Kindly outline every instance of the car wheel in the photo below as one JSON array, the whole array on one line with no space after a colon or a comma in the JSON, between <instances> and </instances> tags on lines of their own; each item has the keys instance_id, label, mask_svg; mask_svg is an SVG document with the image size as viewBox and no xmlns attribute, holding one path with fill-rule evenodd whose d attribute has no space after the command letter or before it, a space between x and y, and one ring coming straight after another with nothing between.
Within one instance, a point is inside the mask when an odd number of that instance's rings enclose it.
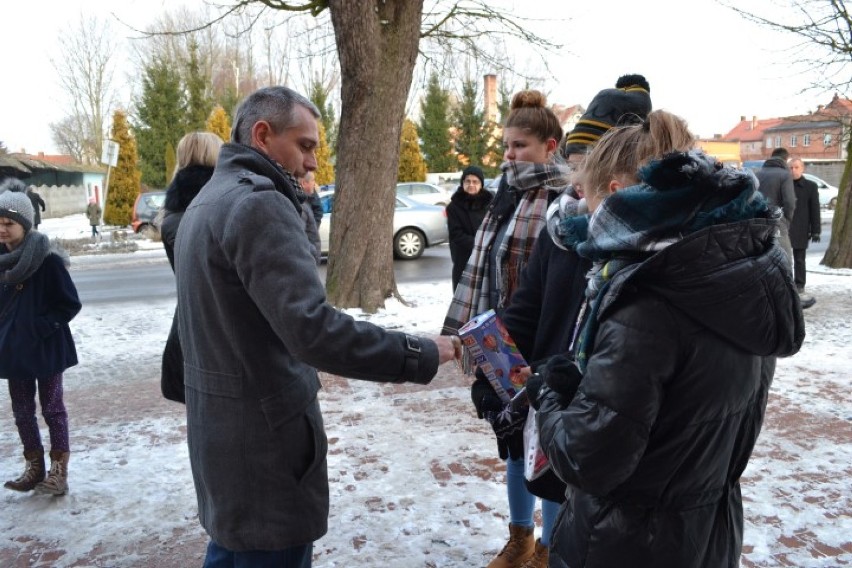
<instances>
[{"instance_id":1,"label":"car wheel","mask_svg":"<svg viewBox=\"0 0 852 568\"><path fill-rule=\"evenodd\" d=\"M419 230L412 228L406 228L397 233L394 239L394 253L397 258L405 260L412 260L420 257L426 247L426 243L424 235Z\"/></svg>"}]
</instances>

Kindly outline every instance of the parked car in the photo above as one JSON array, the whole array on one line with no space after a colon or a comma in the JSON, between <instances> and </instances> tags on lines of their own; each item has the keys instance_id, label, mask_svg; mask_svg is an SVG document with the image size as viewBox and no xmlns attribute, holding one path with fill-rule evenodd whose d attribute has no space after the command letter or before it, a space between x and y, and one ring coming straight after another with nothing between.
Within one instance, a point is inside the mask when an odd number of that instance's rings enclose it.
<instances>
[{"instance_id":1,"label":"parked car","mask_svg":"<svg viewBox=\"0 0 852 568\"><path fill-rule=\"evenodd\" d=\"M452 192L436 185L423 182L408 182L397 184L396 189L397 196L402 196L421 203L445 206L449 204Z\"/></svg>"},{"instance_id":2,"label":"parked car","mask_svg":"<svg viewBox=\"0 0 852 568\"><path fill-rule=\"evenodd\" d=\"M829 184L820 178L809 173L805 172L803 175L808 179L816 183L819 194L819 199L820 207L824 208L833 209L836 207L838 195L838 188Z\"/></svg>"},{"instance_id":3,"label":"parked car","mask_svg":"<svg viewBox=\"0 0 852 568\"><path fill-rule=\"evenodd\" d=\"M395 258L409 260L419 258L425 249L448 241L448 231L446 219L446 211L444 207L423 204L406 197L397 196L393 222L393 250ZM329 236L334 200L334 191L320 191L319 196L323 206L324 214L319 230L323 255L327 255L330 241Z\"/></svg>"},{"instance_id":4,"label":"parked car","mask_svg":"<svg viewBox=\"0 0 852 568\"><path fill-rule=\"evenodd\" d=\"M156 217L163 206L166 192L164 191L147 191L149 192L140 193L136 200L134 205L131 226L135 233L149 234L151 231L158 232L158 229L154 226L153 222Z\"/></svg>"}]
</instances>

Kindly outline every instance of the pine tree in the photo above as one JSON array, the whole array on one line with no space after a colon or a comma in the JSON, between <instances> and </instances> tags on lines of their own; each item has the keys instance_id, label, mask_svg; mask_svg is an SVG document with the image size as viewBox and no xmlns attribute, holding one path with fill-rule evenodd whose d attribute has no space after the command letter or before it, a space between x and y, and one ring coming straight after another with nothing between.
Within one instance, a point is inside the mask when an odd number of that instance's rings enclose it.
<instances>
[{"instance_id":1,"label":"pine tree","mask_svg":"<svg viewBox=\"0 0 852 568\"><path fill-rule=\"evenodd\" d=\"M136 106L137 122L134 129L139 147L139 156L143 182L149 186L161 188L166 186L165 168L165 148L170 142L174 148L186 131L186 107L179 73L171 64L159 59L146 66L143 75L141 97Z\"/></svg>"},{"instance_id":2,"label":"pine tree","mask_svg":"<svg viewBox=\"0 0 852 568\"><path fill-rule=\"evenodd\" d=\"M453 147L450 134L449 107L449 93L441 88L437 75L433 73L430 77L426 94L421 104L421 118L417 133L422 141L422 150L430 172L445 172L456 171L459 162L453 152Z\"/></svg>"},{"instance_id":3,"label":"pine tree","mask_svg":"<svg viewBox=\"0 0 852 568\"><path fill-rule=\"evenodd\" d=\"M329 99L329 91L317 77L311 82L310 96L310 100L315 104L321 115L320 120L325 130L327 142L330 152L330 156L334 156L337 136L337 125L334 107Z\"/></svg>"},{"instance_id":4,"label":"pine tree","mask_svg":"<svg viewBox=\"0 0 852 568\"><path fill-rule=\"evenodd\" d=\"M230 132L231 128L228 115L221 105L216 105L211 112L206 123L206 131L216 134L225 142L230 141Z\"/></svg>"},{"instance_id":5,"label":"pine tree","mask_svg":"<svg viewBox=\"0 0 852 568\"><path fill-rule=\"evenodd\" d=\"M130 224L132 217L132 210L136 199L140 192L141 176L137 166L138 158L136 141L130 131L126 114L120 110L116 110L113 116L113 123L111 133L111 139L119 144L119 152L116 166L111 169L109 183L107 190L107 201L104 208L104 222L109 225L125 226Z\"/></svg>"},{"instance_id":6,"label":"pine tree","mask_svg":"<svg viewBox=\"0 0 852 568\"><path fill-rule=\"evenodd\" d=\"M457 131L455 149L461 161L467 165L481 165L483 157L486 153L487 139L489 135L485 127L484 113L478 109L478 94L476 81L466 78L462 83L462 91L459 103L453 114L454 121Z\"/></svg>"},{"instance_id":7,"label":"pine tree","mask_svg":"<svg viewBox=\"0 0 852 568\"><path fill-rule=\"evenodd\" d=\"M316 185L323 185L331 183L335 181L334 169L331 160L331 151L326 136L325 128L321 120L318 125L319 129L319 144L316 151L317 169L314 173Z\"/></svg>"},{"instance_id":8,"label":"pine tree","mask_svg":"<svg viewBox=\"0 0 852 568\"><path fill-rule=\"evenodd\" d=\"M398 182L406 182L425 181L427 168L425 160L421 152L416 125L410 120L406 118L403 123L401 135L400 152L400 156L398 170Z\"/></svg>"},{"instance_id":9,"label":"pine tree","mask_svg":"<svg viewBox=\"0 0 852 568\"><path fill-rule=\"evenodd\" d=\"M166 145L164 157L165 161L165 178L167 182L171 180L174 174L177 162L175 148L170 142Z\"/></svg>"},{"instance_id":10,"label":"pine tree","mask_svg":"<svg viewBox=\"0 0 852 568\"><path fill-rule=\"evenodd\" d=\"M189 45L189 62L186 77L187 107L187 116L186 131L198 131L203 129L212 108L212 103L206 94L207 86L209 82L202 72L197 40L191 39Z\"/></svg>"}]
</instances>

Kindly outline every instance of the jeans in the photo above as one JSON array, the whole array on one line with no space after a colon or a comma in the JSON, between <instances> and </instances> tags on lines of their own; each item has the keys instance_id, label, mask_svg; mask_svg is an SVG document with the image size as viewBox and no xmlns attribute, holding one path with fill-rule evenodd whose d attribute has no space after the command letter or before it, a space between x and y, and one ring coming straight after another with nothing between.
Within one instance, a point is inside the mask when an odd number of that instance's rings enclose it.
<instances>
[{"instance_id":1,"label":"jeans","mask_svg":"<svg viewBox=\"0 0 852 568\"><path fill-rule=\"evenodd\" d=\"M534 526L533 515L536 497L526 488L524 473L524 458L514 459L510 457L506 460L507 476L507 486L510 514L510 524L530 527ZM546 546L550 544L552 531L560 508L560 504L542 498L542 524L541 543Z\"/></svg>"},{"instance_id":2,"label":"jeans","mask_svg":"<svg viewBox=\"0 0 852 568\"><path fill-rule=\"evenodd\" d=\"M68 417L63 398L63 374L59 373L50 377L35 379L8 379L8 387L16 426L25 451L29 451L43 448L36 415L36 391L38 394L41 410L50 434L50 450L69 452Z\"/></svg>"},{"instance_id":3,"label":"jeans","mask_svg":"<svg viewBox=\"0 0 852 568\"><path fill-rule=\"evenodd\" d=\"M231 551L218 545L211 540L208 545L203 568L311 568L312 559L313 543L295 546L275 551Z\"/></svg>"}]
</instances>

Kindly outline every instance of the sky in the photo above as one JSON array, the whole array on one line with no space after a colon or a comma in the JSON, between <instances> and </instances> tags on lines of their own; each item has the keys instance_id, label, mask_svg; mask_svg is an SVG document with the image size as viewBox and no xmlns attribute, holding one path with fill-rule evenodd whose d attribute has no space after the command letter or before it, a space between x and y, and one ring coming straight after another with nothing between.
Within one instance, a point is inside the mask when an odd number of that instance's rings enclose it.
<instances>
[{"instance_id":1,"label":"sky","mask_svg":"<svg viewBox=\"0 0 852 568\"><path fill-rule=\"evenodd\" d=\"M206 540L199 526L185 439L185 419L182 407L159 398L159 361L172 318L174 300L166 299L152 302L86 305L71 325L81 364L65 373L65 389L71 420L70 494L59 499L0 490L0 564L39 566L182 567L198 565ZM449 365L431 386L374 384L322 375L323 389L319 395L328 434L331 505L328 534L315 544L315 567L467 568L486 564L506 540L507 509L503 473L490 427L476 417L469 399L469 383ZM852 386L849 363L852 358L852 270L830 270L819 266L819 252L808 256L808 292L819 299L805 314L807 337L799 354L778 361L766 421L742 481L745 510L744 551L741 566L814 568L852 565L852 429ZM437 333L450 300L450 280L399 286L410 307L393 301L372 317L350 309L351 314L389 328L427 335ZM5 386L0 389L0 481L17 477L23 463ZM87 224L82 214L44 221L39 230L55 237L75 238ZM166 260L160 244L141 240L142 251L110 258L116 270L129 264ZM72 277L104 263L105 257L73 256Z\"/></svg>"},{"instance_id":2,"label":"sky","mask_svg":"<svg viewBox=\"0 0 852 568\"><path fill-rule=\"evenodd\" d=\"M539 84L552 103L587 105L598 91L613 86L618 76L628 73L643 73L651 84L653 105L686 117L694 133L704 137L726 133L736 125L741 116L767 118L805 113L831 101L832 93L813 91L802 93L816 73L795 65L797 51L788 51L793 39L775 34L748 22L716 0L677 0L581 2L500 0L491 4L504 6L511 14L532 18L531 27L563 46L545 54L552 73ZM48 125L63 118L64 99L50 60L61 60L58 38L72 28L81 15L114 16L134 27L144 28L154 17L181 4L191 7L201 6L203 0L166 1L162 0L48 0L36 3L17 2L4 6L4 21L8 23L0 37L0 52L4 53L4 69L11 85L0 98L0 138L11 151L55 152ZM512 55L523 69L540 66L540 59L523 46L513 48ZM775 14L772 0L751 0L738 4L762 14ZM115 79L125 88L137 81L126 62ZM126 56L126 44L117 56ZM117 21L114 30L126 29Z\"/></svg>"}]
</instances>

